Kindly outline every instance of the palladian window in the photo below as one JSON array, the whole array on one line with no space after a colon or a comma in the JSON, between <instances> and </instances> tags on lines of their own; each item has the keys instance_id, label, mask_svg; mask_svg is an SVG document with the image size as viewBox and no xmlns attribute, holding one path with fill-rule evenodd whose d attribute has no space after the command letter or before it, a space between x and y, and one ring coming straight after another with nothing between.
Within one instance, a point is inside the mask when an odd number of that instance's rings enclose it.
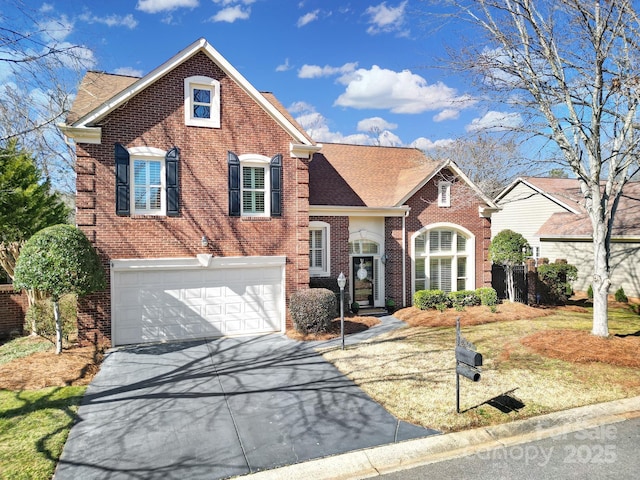
<instances>
[{"instance_id":1,"label":"palladian window","mask_svg":"<svg viewBox=\"0 0 640 480\"><path fill-rule=\"evenodd\" d=\"M448 292L468 289L469 284L468 265L469 258L472 253L468 251L468 238L463 234L457 231L449 229L435 229L424 232L415 237L414 244L415 259L414 282L414 291L426 289L439 289Z\"/></svg>"}]
</instances>

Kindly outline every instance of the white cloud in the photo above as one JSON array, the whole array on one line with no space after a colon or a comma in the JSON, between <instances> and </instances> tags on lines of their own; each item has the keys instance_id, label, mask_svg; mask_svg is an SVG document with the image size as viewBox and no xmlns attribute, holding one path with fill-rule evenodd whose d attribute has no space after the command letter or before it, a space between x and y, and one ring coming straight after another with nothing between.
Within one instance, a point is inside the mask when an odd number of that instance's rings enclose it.
<instances>
[{"instance_id":1,"label":"white cloud","mask_svg":"<svg viewBox=\"0 0 640 480\"><path fill-rule=\"evenodd\" d=\"M400 138L396 135L388 130L384 130L378 135L377 140L377 145L384 146L401 146L402 142Z\"/></svg>"},{"instance_id":2,"label":"white cloud","mask_svg":"<svg viewBox=\"0 0 640 480\"><path fill-rule=\"evenodd\" d=\"M335 101L335 105L360 109L387 109L394 113L418 114L427 111L446 109L459 110L467 108L476 103L474 99L467 95L458 96L456 90L447 86L441 82L429 85L425 79L407 70L397 72L379 67L375 64L370 70L360 69L338 80L347 85L344 93Z\"/></svg>"},{"instance_id":3,"label":"white cloud","mask_svg":"<svg viewBox=\"0 0 640 480\"><path fill-rule=\"evenodd\" d=\"M181 8L194 8L199 6L199 0L139 0L136 6L136 9L150 14L166 11L172 11Z\"/></svg>"},{"instance_id":4,"label":"white cloud","mask_svg":"<svg viewBox=\"0 0 640 480\"><path fill-rule=\"evenodd\" d=\"M289 58L286 58L284 63L277 66L275 70L277 71L275 72L282 72L290 70L292 68L290 64L289 63Z\"/></svg>"},{"instance_id":5,"label":"white cloud","mask_svg":"<svg viewBox=\"0 0 640 480\"><path fill-rule=\"evenodd\" d=\"M250 7L245 10L239 5L227 7L221 10L216 14L210 18L210 21L215 22L224 22L233 23L237 20L247 20L250 16L251 11Z\"/></svg>"},{"instance_id":6,"label":"white cloud","mask_svg":"<svg viewBox=\"0 0 640 480\"><path fill-rule=\"evenodd\" d=\"M40 34L47 43L52 42L59 42L64 40L73 32L74 24L66 15L61 15L60 18L47 20L39 24L41 30Z\"/></svg>"},{"instance_id":7,"label":"white cloud","mask_svg":"<svg viewBox=\"0 0 640 480\"><path fill-rule=\"evenodd\" d=\"M433 117L434 122L439 122L447 120L454 120L459 118L460 110L456 109L444 109Z\"/></svg>"},{"instance_id":8,"label":"white cloud","mask_svg":"<svg viewBox=\"0 0 640 480\"><path fill-rule=\"evenodd\" d=\"M299 18L297 22L297 27L299 28L304 26L318 19L318 16L320 11L321 10L317 9L304 15Z\"/></svg>"},{"instance_id":9,"label":"white cloud","mask_svg":"<svg viewBox=\"0 0 640 480\"><path fill-rule=\"evenodd\" d=\"M390 123L380 117L372 117L370 118L364 119L358 122L357 127L358 131L366 132L388 130L394 130L399 126L396 124Z\"/></svg>"},{"instance_id":10,"label":"white cloud","mask_svg":"<svg viewBox=\"0 0 640 480\"><path fill-rule=\"evenodd\" d=\"M369 21L370 25L366 32L370 34L388 33L397 31L401 33L405 18L405 8L407 4L407 0L405 0L396 7L387 7L386 2L382 2L380 5L368 7L364 14L370 15Z\"/></svg>"},{"instance_id":11,"label":"white cloud","mask_svg":"<svg viewBox=\"0 0 640 480\"><path fill-rule=\"evenodd\" d=\"M287 109L293 114L297 114L296 120L316 142L346 143L351 144L370 145L376 143L376 139L364 133L345 135L340 132L331 131L326 118L321 114L315 111L313 106L305 102L296 102ZM393 142L393 137L388 137L386 141Z\"/></svg>"},{"instance_id":12,"label":"white cloud","mask_svg":"<svg viewBox=\"0 0 640 480\"><path fill-rule=\"evenodd\" d=\"M446 139L441 139L433 141L424 137L419 137L410 144L411 147L417 148L421 150L428 150L440 148L447 148L452 146L455 142L455 140L450 138Z\"/></svg>"},{"instance_id":13,"label":"white cloud","mask_svg":"<svg viewBox=\"0 0 640 480\"><path fill-rule=\"evenodd\" d=\"M135 77L142 77L143 75L143 71L132 67L121 67L116 69L115 69L114 73L120 75Z\"/></svg>"},{"instance_id":14,"label":"white cloud","mask_svg":"<svg viewBox=\"0 0 640 480\"><path fill-rule=\"evenodd\" d=\"M298 70L298 78L316 78L337 75L348 75L355 71L358 62L353 62L351 63L347 63L339 67L334 67L327 65L323 67L315 65L304 65Z\"/></svg>"},{"instance_id":15,"label":"white cloud","mask_svg":"<svg viewBox=\"0 0 640 480\"><path fill-rule=\"evenodd\" d=\"M100 17L95 15L88 11L84 11L78 18L82 21L86 22L90 24L97 23L103 24L109 27L123 26L130 29L136 28L139 22L134 18L132 14L129 14L122 16L115 14L109 15L105 17Z\"/></svg>"},{"instance_id":16,"label":"white cloud","mask_svg":"<svg viewBox=\"0 0 640 480\"><path fill-rule=\"evenodd\" d=\"M55 45L55 48L61 51L57 57L67 68L81 68L86 69L94 67L97 63L95 56L92 50L85 46L72 44L68 42L63 42Z\"/></svg>"},{"instance_id":17,"label":"white cloud","mask_svg":"<svg viewBox=\"0 0 640 480\"><path fill-rule=\"evenodd\" d=\"M520 114L515 113L492 111L488 111L484 116L473 119L472 122L465 127L467 132L474 132L482 130L489 131L502 131L521 126L523 122Z\"/></svg>"}]
</instances>

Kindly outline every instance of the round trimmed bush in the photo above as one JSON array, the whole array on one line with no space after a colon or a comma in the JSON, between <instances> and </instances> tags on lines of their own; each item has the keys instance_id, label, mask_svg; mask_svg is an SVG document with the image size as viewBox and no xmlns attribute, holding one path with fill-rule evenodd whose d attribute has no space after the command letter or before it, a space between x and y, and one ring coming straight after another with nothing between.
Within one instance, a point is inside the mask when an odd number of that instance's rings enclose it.
<instances>
[{"instance_id":1,"label":"round trimmed bush","mask_svg":"<svg viewBox=\"0 0 640 480\"><path fill-rule=\"evenodd\" d=\"M414 293L414 307L424 310L435 308L439 305L445 305L445 308L451 306L450 299L447 293L441 290L421 290Z\"/></svg>"},{"instance_id":2,"label":"round trimmed bush","mask_svg":"<svg viewBox=\"0 0 640 480\"><path fill-rule=\"evenodd\" d=\"M481 305L486 306L494 306L498 304L498 296L496 290L490 287L481 287L476 290L476 294L480 299Z\"/></svg>"},{"instance_id":3,"label":"round trimmed bush","mask_svg":"<svg viewBox=\"0 0 640 480\"><path fill-rule=\"evenodd\" d=\"M298 290L290 297L289 307L295 329L302 334L323 332L328 330L332 321L337 316L337 304L335 295L331 290L320 288Z\"/></svg>"}]
</instances>

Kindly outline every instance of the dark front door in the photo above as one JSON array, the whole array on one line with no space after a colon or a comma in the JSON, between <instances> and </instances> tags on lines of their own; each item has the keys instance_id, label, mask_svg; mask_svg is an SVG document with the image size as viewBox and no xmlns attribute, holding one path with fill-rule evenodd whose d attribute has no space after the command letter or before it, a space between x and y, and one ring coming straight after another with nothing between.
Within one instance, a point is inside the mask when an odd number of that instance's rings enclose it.
<instances>
[{"instance_id":1,"label":"dark front door","mask_svg":"<svg viewBox=\"0 0 640 480\"><path fill-rule=\"evenodd\" d=\"M361 306L373 306L374 301L373 296L374 291L373 262L373 257L369 256L357 256L352 258L353 285L353 299Z\"/></svg>"}]
</instances>

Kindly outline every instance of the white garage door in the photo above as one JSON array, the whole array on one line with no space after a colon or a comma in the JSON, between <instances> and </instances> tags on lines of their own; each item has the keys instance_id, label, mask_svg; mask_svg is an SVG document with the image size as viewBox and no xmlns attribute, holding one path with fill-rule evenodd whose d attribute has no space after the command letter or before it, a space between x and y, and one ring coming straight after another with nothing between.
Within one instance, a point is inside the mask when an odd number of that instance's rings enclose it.
<instances>
[{"instance_id":1,"label":"white garage door","mask_svg":"<svg viewBox=\"0 0 640 480\"><path fill-rule=\"evenodd\" d=\"M282 331L284 326L284 257L253 257L213 258L206 256L199 259L168 259L112 260L112 342L117 345L233 335L257 334Z\"/></svg>"}]
</instances>

